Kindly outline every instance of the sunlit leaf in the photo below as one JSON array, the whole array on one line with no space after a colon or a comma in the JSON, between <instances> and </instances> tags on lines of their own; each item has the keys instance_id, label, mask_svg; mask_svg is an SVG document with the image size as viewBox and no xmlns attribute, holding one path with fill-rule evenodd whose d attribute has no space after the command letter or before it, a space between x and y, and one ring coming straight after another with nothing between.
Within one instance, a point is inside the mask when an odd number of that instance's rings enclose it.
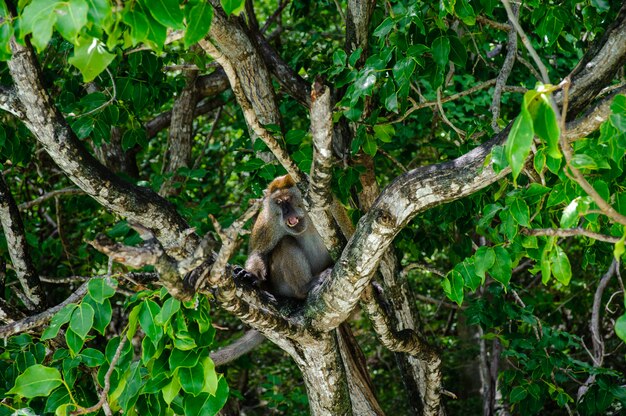
<instances>
[{"instance_id":1,"label":"sunlit leaf","mask_svg":"<svg viewBox=\"0 0 626 416\"><path fill-rule=\"evenodd\" d=\"M61 373L55 368L48 367L37 364L26 369L23 374L19 375L15 381L15 386L6 394L15 394L24 397L29 398L41 396L47 396L57 387L62 384Z\"/></svg>"}]
</instances>

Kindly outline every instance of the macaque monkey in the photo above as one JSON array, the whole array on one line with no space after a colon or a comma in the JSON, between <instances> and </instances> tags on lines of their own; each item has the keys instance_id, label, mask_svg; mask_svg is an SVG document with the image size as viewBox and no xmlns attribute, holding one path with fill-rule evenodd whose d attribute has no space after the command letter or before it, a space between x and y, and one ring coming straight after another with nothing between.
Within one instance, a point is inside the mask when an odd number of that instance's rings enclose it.
<instances>
[{"instance_id":1,"label":"macaque monkey","mask_svg":"<svg viewBox=\"0 0 626 416\"><path fill-rule=\"evenodd\" d=\"M332 260L320 236L311 221L304 208L302 196L291 176L285 175L272 180L265 192L262 209L253 227L249 247L249 255L245 268L259 279L258 283L274 295L301 299L305 299L309 291L324 279L325 275L324 271L332 265Z\"/></svg>"}]
</instances>

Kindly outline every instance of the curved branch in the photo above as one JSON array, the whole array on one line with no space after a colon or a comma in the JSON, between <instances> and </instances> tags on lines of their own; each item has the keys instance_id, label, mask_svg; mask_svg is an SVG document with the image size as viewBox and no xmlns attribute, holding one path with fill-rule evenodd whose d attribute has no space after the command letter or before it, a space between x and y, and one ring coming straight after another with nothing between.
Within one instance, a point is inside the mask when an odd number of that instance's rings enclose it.
<instances>
[{"instance_id":1,"label":"curved branch","mask_svg":"<svg viewBox=\"0 0 626 416\"><path fill-rule=\"evenodd\" d=\"M192 253L198 242L197 235L187 232L189 228L186 222L176 211L173 205L147 188L135 186L120 179L102 165L84 148L54 104L41 82L39 67L31 46L23 46L12 40L11 45L13 56L8 62L9 69L14 81L18 96L25 109L24 121L33 134L56 163L76 185L108 209L151 230L171 256L181 258Z\"/></svg>"}]
</instances>

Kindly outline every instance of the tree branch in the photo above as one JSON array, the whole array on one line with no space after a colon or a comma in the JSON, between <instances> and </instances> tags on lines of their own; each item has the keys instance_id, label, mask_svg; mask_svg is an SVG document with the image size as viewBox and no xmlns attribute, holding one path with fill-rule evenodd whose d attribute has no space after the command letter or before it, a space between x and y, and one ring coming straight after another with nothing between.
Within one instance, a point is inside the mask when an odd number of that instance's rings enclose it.
<instances>
[{"instance_id":1,"label":"tree branch","mask_svg":"<svg viewBox=\"0 0 626 416\"><path fill-rule=\"evenodd\" d=\"M84 193L81 189L77 188L64 188L62 189L54 190L47 193L33 200L27 202L21 203L18 207L20 211L24 211L40 204L50 199L55 198L59 196L66 195L79 195Z\"/></svg>"},{"instance_id":2,"label":"tree branch","mask_svg":"<svg viewBox=\"0 0 626 416\"><path fill-rule=\"evenodd\" d=\"M23 46L12 40L11 45L13 56L7 63L20 100L26 110L24 121L33 134L56 163L76 185L108 209L151 230L169 254L177 258L182 258L193 252L197 245L198 241L197 235L187 232L189 228L186 222L176 211L173 205L147 188L132 185L115 176L86 151L56 107L42 84L38 65L31 46Z\"/></svg>"},{"instance_id":3,"label":"tree branch","mask_svg":"<svg viewBox=\"0 0 626 416\"><path fill-rule=\"evenodd\" d=\"M59 311L68 304L78 302L87 294L88 286L88 282L85 282L64 301L61 303L38 314L23 319L0 327L0 339L9 337L16 334L22 333L31 329L45 324Z\"/></svg>"},{"instance_id":4,"label":"tree branch","mask_svg":"<svg viewBox=\"0 0 626 416\"><path fill-rule=\"evenodd\" d=\"M526 235L535 236L550 236L561 237L584 236L596 240L615 244L620 240L619 238L605 235L595 232L583 229L584 228L575 228L571 229L524 229L523 231Z\"/></svg>"},{"instance_id":5,"label":"tree branch","mask_svg":"<svg viewBox=\"0 0 626 416\"><path fill-rule=\"evenodd\" d=\"M11 88L4 86L0 86L0 109L7 111L16 116L17 118L22 119L24 118L25 114L22 104L19 100L15 88Z\"/></svg>"},{"instance_id":6,"label":"tree branch","mask_svg":"<svg viewBox=\"0 0 626 416\"><path fill-rule=\"evenodd\" d=\"M3 177L0 173L0 221L6 238L8 251L16 274L27 300L26 307L31 310L40 310L45 303L45 295L40 285L38 274L35 268L30 255L30 250L27 242L23 223L19 213L19 210Z\"/></svg>"}]
</instances>

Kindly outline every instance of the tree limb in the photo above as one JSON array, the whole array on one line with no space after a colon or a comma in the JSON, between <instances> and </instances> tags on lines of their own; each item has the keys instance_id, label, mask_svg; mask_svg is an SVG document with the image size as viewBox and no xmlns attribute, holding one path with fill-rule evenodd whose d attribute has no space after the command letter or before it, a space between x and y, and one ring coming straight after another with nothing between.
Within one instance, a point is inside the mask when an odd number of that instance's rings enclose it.
<instances>
[{"instance_id":1,"label":"tree limb","mask_svg":"<svg viewBox=\"0 0 626 416\"><path fill-rule=\"evenodd\" d=\"M33 134L56 163L76 185L104 206L114 212L153 231L168 253L176 258L182 258L193 252L197 245L198 241L197 235L187 232L189 228L186 222L176 211L173 205L147 188L132 185L115 176L86 151L54 104L41 82L39 67L31 46L22 46L12 39L11 44L13 55L8 62L9 70L14 81L18 96L26 111L24 121Z\"/></svg>"},{"instance_id":2,"label":"tree limb","mask_svg":"<svg viewBox=\"0 0 626 416\"><path fill-rule=\"evenodd\" d=\"M81 189L69 187L65 188L51 191L33 200L19 204L18 208L20 211L24 211L40 204L50 199L55 198L59 196L66 195L79 195L84 193Z\"/></svg>"},{"instance_id":3,"label":"tree limb","mask_svg":"<svg viewBox=\"0 0 626 416\"><path fill-rule=\"evenodd\" d=\"M524 229L524 234L532 236L552 236L561 237L584 236L596 240L616 244L620 239L616 237L604 235L602 234L581 228L574 228L572 229Z\"/></svg>"},{"instance_id":4,"label":"tree limb","mask_svg":"<svg viewBox=\"0 0 626 416\"><path fill-rule=\"evenodd\" d=\"M40 310L45 304L45 295L41 287L38 275L31 258L30 251L26 238L24 227L19 211L18 207L1 173L0 175L0 221L6 238L8 251L16 274L27 300L26 307L31 310Z\"/></svg>"},{"instance_id":5,"label":"tree limb","mask_svg":"<svg viewBox=\"0 0 626 416\"><path fill-rule=\"evenodd\" d=\"M23 119L25 115L25 112L21 103L17 95L15 88L11 88L4 86L0 86L0 109L7 111L14 115L19 119Z\"/></svg>"}]
</instances>

